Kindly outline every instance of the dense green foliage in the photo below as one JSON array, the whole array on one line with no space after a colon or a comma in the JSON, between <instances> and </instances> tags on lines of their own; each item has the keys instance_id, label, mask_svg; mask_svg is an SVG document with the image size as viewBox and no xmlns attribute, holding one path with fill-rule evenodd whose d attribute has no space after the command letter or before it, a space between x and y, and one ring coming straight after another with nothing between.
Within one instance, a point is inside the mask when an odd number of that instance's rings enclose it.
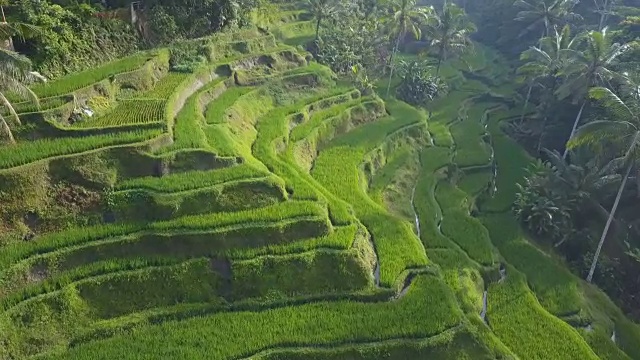
<instances>
[{"instance_id":1,"label":"dense green foliage","mask_svg":"<svg viewBox=\"0 0 640 360\"><path fill-rule=\"evenodd\" d=\"M95 358L96 354L105 358L136 358L135 354L144 353L159 357L165 357L177 352L193 358L212 356L219 358L228 358L251 355L275 343L331 345L344 340L355 342L382 340L394 337L395 329L386 325L391 322L413 324L402 331L412 337L428 337L455 326L459 322L461 314L455 307L455 299L442 281L427 276L418 278L415 286L400 303L381 303L369 304L350 301L323 303L313 303L301 306L284 307L260 312L237 312L221 313L214 316L182 322L167 323L136 334L134 340L127 336L122 336L109 340L80 347L68 355L75 359ZM157 347L156 335L162 337L164 341L175 343L182 342L179 348ZM421 304L426 300L431 305L426 312ZM243 336L248 332L257 335L250 338Z\"/></svg>"},{"instance_id":2,"label":"dense green foliage","mask_svg":"<svg viewBox=\"0 0 640 360\"><path fill-rule=\"evenodd\" d=\"M12 4L7 14L19 20L39 27L39 31L28 37L24 43L16 42L16 49L31 57L34 62L35 67L46 76L55 77L87 68L128 54L136 50L138 42L136 34L130 25L121 20L95 17L96 9L86 4L73 7L64 7L47 1L39 2L28 0L19 0Z\"/></svg>"},{"instance_id":3,"label":"dense green foliage","mask_svg":"<svg viewBox=\"0 0 640 360\"><path fill-rule=\"evenodd\" d=\"M431 75L431 70L423 64L418 62L400 62L398 73L402 80L400 84L396 90L398 98L406 102L417 106L426 104L446 92L446 85L438 78Z\"/></svg>"}]
</instances>

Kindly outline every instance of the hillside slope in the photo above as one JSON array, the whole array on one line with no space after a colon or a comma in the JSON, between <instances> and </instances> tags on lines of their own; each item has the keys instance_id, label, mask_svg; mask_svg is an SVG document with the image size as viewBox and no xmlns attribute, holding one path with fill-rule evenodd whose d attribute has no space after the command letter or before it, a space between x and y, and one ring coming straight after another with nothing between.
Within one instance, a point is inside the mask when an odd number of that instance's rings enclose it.
<instances>
[{"instance_id":1,"label":"hillside slope","mask_svg":"<svg viewBox=\"0 0 640 360\"><path fill-rule=\"evenodd\" d=\"M640 359L640 328L625 318L603 293L573 276L565 267L529 242L510 213L518 183L531 159L501 131L500 122L512 116L508 67L493 51L481 47L470 62L473 79L464 77L462 62L446 64L443 72L452 85L450 93L432 105L432 116L396 99L361 93L303 52L282 42L297 43L309 21L293 18L272 34L252 29L211 37L211 62L192 74L170 73L165 49L133 56L35 89L43 99L40 111L18 104L24 123L16 132L17 144L0 146L0 215L5 236L0 255L0 358L83 359L201 358L214 359ZM72 111L83 104L98 110L94 116L79 121Z\"/></svg>"}]
</instances>

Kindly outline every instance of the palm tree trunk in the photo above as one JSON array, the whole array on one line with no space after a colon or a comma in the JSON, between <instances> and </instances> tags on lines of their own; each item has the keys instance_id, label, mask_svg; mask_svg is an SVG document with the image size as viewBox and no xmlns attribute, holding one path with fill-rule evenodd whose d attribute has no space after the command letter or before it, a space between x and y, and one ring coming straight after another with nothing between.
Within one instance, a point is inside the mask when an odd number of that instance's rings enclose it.
<instances>
[{"instance_id":1,"label":"palm tree trunk","mask_svg":"<svg viewBox=\"0 0 640 360\"><path fill-rule=\"evenodd\" d=\"M608 6L609 0L605 0L603 6L603 7L600 18L599 24L598 31L602 31L603 28L606 20L607 15L606 14L608 10Z\"/></svg>"},{"instance_id":2,"label":"palm tree trunk","mask_svg":"<svg viewBox=\"0 0 640 360\"><path fill-rule=\"evenodd\" d=\"M637 198L640 198L640 169L639 167L636 171L636 181L637 195L636 193Z\"/></svg>"},{"instance_id":3,"label":"palm tree trunk","mask_svg":"<svg viewBox=\"0 0 640 360\"><path fill-rule=\"evenodd\" d=\"M14 144L16 142L11 130L6 121L4 118L0 118L0 128L2 131L2 132L6 133L9 141L9 143Z\"/></svg>"},{"instance_id":4,"label":"palm tree trunk","mask_svg":"<svg viewBox=\"0 0 640 360\"><path fill-rule=\"evenodd\" d=\"M2 22L5 23L6 23L6 19L4 9L2 5L0 5L0 10L2 18Z\"/></svg>"},{"instance_id":5,"label":"palm tree trunk","mask_svg":"<svg viewBox=\"0 0 640 360\"><path fill-rule=\"evenodd\" d=\"M393 61L398 50L400 41L403 34L402 30L398 35L395 45L390 58L390 70L388 84L386 94L387 98L389 96L393 73L394 71L394 63Z\"/></svg>"},{"instance_id":6,"label":"palm tree trunk","mask_svg":"<svg viewBox=\"0 0 640 360\"><path fill-rule=\"evenodd\" d=\"M315 40L317 43L319 36L319 30L322 18L322 16L318 16L316 24L315 35Z\"/></svg>"},{"instance_id":7,"label":"palm tree trunk","mask_svg":"<svg viewBox=\"0 0 640 360\"><path fill-rule=\"evenodd\" d=\"M533 84L532 82L529 86L525 102L522 112L520 120L520 124L522 124L523 123L526 110L527 109L531 94L533 86Z\"/></svg>"},{"instance_id":8,"label":"palm tree trunk","mask_svg":"<svg viewBox=\"0 0 640 360\"><path fill-rule=\"evenodd\" d=\"M542 144L542 142L547 121L548 121L548 117L546 116L545 116L542 127L540 135L538 141L537 148L537 152L539 155L541 150Z\"/></svg>"},{"instance_id":9,"label":"palm tree trunk","mask_svg":"<svg viewBox=\"0 0 640 360\"><path fill-rule=\"evenodd\" d=\"M633 161L628 166L622 182L618 190L618 192L611 211L608 218L604 229L602 234L590 268L589 273L587 277L587 282L591 283L595 270L600 253L612 222L618 207L623 191L625 187L631 171L633 167ZM627 156L632 154L638 141L640 137L640 132L637 132L631 145L627 152Z\"/></svg>"},{"instance_id":10,"label":"palm tree trunk","mask_svg":"<svg viewBox=\"0 0 640 360\"><path fill-rule=\"evenodd\" d=\"M439 58L438 61L436 71L435 77L438 77L439 75L440 70L442 61L442 58Z\"/></svg>"},{"instance_id":11,"label":"palm tree trunk","mask_svg":"<svg viewBox=\"0 0 640 360\"><path fill-rule=\"evenodd\" d=\"M585 99L582 104L578 113L575 121L569 138L567 142L571 140L575 134L577 128L580 121L583 110L586 104L587 100ZM563 154L563 160L564 158L565 160L569 150L567 146L565 146L565 150Z\"/></svg>"},{"instance_id":12,"label":"palm tree trunk","mask_svg":"<svg viewBox=\"0 0 640 360\"><path fill-rule=\"evenodd\" d=\"M436 72L435 76L438 77L439 75L440 70L444 55L444 46L441 45L438 54L438 61L437 65Z\"/></svg>"}]
</instances>

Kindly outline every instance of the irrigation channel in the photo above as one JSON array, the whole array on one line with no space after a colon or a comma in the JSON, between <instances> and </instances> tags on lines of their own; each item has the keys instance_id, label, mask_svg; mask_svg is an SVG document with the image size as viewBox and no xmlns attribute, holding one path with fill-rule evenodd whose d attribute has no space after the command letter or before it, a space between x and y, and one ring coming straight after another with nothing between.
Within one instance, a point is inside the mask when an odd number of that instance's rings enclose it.
<instances>
[{"instance_id":1,"label":"irrigation channel","mask_svg":"<svg viewBox=\"0 0 640 360\"><path fill-rule=\"evenodd\" d=\"M419 239L421 236L421 232L419 219L415 205L415 193L418 182L418 178L417 177L415 185L413 187L411 197L411 201L410 199L412 209L414 214L414 219L416 230L416 232Z\"/></svg>"},{"instance_id":2,"label":"irrigation channel","mask_svg":"<svg viewBox=\"0 0 640 360\"><path fill-rule=\"evenodd\" d=\"M490 169L490 180L484 192L490 198L494 196L497 192L497 172L498 170L495 158L495 151L491 135L488 129L488 119L491 114L509 105L509 101L501 96L490 93L487 93L466 99L458 113L458 119L448 126L453 126L453 123L465 120L467 116L466 112L474 102L496 102L500 103L485 110L480 120L480 122L484 129L482 136L482 140L487 146L490 152L489 162L484 165L477 165L460 168L461 171L468 171ZM420 223L415 203L415 193L419 179L417 179L411 194L411 205L413 212L416 231L419 238L421 235ZM487 318L488 304L488 285L485 283L482 299L482 308L480 314L482 321L488 324ZM395 298L401 298L407 291L412 279L412 274L406 280L403 288ZM506 267L501 262L499 270L500 277L498 283L503 282L506 278ZM441 236L445 236L442 232L441 227L444 217L443 213L437 220L437 229ZM491 81L485 77L472 74L474 79L478 80L486 84L490 85ZM454 142L450 148L453 163L457 149L457 144ZM430 132L430 146L436 146L433 140L433 136ZM615 331L611 338L615 338ZM431 120L431 112L428 119Z\"/></svg>"}]
</instances>

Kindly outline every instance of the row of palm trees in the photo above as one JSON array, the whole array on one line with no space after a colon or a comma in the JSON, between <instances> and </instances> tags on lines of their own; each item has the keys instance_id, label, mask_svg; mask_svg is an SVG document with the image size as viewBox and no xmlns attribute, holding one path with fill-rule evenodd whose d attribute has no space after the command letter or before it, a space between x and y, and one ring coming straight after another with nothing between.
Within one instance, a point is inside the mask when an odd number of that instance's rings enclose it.
<instances>
[{"instance_id":1,"label":"row of palm trees","mask_svg":"<svg viewBox=\"0 0 640 360\"><path fill-rule=\"evenodd\" d=\"M588 92L590 88L597 86L610 86L624 80L616 71L616 67L620 58L631 50L631 46L627 44L612 43L610 35L606 28L601 31L591 31L572 36L568 24L561 31L554 29L554 35L550 37L543 37L537 46L533 46L522 54L521 58L525 63L517 70L527 84L528 90L521 116L522 123L528 107L532 88L537 87L554 94L559 100L569 100L580 105L572 127L569 139L574 136L582 117L586 105L589 99ZM548 118L548 114L541 114L545 124ZM567 147L562 157L567 158L568 152Z\"/></svg>"},{"instance_id":2,"label":"row of palm trees","mask_svg":"<svg viewBox=\"0 0 640 360\"><path fill-rule=\"evenodd\" d=\"M470 21L464 10L448 0L445 0L441 9L436 9L432 6L419 6L416 0L397 0L385 2L383 16L378 20L385 24L384 28L389 38L391 50L389 61L390 67L388 77L387 95L389 94L395 69L395 60L401 44L409 35L415 40L421 40L424 34L430 41L430 48L437 59L435 74L439 76L442 62L451 56L459 54L463 52L472 45L469 35L476 31L474 24ZM326 19L330 18L336 11L339 4L337 0L307 0L309 8L316 22L315 31L315 39L318 40L322 23Z\"/></svg>"},{"instance_id":3,"label":"row of palm trees","mask_svg":"<svg viewBox=\"0 0 640 360\"><path fill-rule=\"evenodd\" d=\"M536 45L523 52L521 59L524 63L518 70L528 89L520 119L522 124L528 110L532 89L541 88L545 99L556 99L560 101L570 101L579 106L562 157L562 161L569 161L568 156L571 150L581 147L591 148L594 156L604 156L602 145L610 147L608 151L618 155L608 164L615 163L624 169L615 200L610 211L587 276L587 281L591 282L604 243L619 206L621 198L632 170L636 165L639 157L638 144L640 140L640 102L639 89L622 70L621 58L632 50L631 44L613 43L611 34L605 26L612 1L604 0L601 5L598 29L580 33L574 37L571 33L570 24L581 17L572 12L576 0L556 0L552 2L517 0L515 4L523 9L516 19L530 24L523 30L523 35L536 30L542 30L542 36ZM592 102L607 110L606 120L593 121L580 126L586 105ZM539 150L546 125L550 115L544 110L550 108L543 102L537 107L541 110L542 129L538 143Z\"/></svg>"}]
</instances>

